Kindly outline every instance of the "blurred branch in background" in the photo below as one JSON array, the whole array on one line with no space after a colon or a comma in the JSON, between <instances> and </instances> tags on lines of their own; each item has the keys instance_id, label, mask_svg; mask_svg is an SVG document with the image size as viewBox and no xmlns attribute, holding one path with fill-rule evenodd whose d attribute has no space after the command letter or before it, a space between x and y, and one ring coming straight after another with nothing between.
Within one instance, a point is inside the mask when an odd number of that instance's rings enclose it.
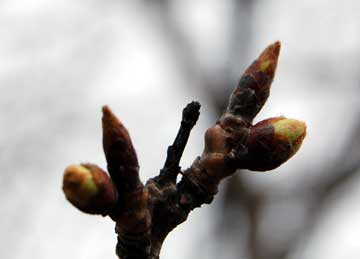
<instances>
[{"instance_id":1,"label":"blurred branch in background","mask_svg":"<svg viewBox=\"0 0 360 259\"><path fill-rule=\"evenodd\" d=\"M223 52L225 61L211 67L204 56L197 56L196 49L194 46L194 38L185 33L192 28L184 28L183 20L190 19L191 23L191 17L184 17L178 14L180 7L187 6L186 11L193 12L197 15L197 12L202 13L205 5L207 5L206 1L200 1L197 3L182 3L180 4L175 1L156 0L151 2L146 2L151 9L155 12L158 19L158 24L169 44L173 48L175 57L183 74L192 81L197 82L200 86L202 94L205 94L215 108L216 112L213 117L219 116L225 108L227 99L237 82L247 60L249 60L249 52L252 36L253 6L256 1L250 0L228 0L220 4L226 6L225 10L228 14L226 17L227 21L218 21L224 24L222 28L225 29L224 35L212 35L211 28L207 28L202 32L206 35L208 32L213 37L224 37L225 43L225 49L219 50L219 46L215 44L210 44L214 55L219 54L215 52ZM206 29L210 29L210 31L206 32Z\"/></svg>"}]
</instances>

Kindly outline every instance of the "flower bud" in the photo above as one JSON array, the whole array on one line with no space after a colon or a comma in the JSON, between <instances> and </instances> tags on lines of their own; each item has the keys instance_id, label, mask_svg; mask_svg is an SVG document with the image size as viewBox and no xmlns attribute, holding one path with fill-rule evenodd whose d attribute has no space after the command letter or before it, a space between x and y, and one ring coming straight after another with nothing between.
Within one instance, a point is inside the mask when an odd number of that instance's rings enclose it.
<instances>
[{"instance_id":1,"label":"flower bud","mask_svg":"<svg viewBox=\"0 0 360 259\"><path fill-rule=\"evenodd\" d=\"M129 134L127 130L124 126L107 105L102 108L103 114L102 120L103 132L103 147L107 163L108 171L114 183L119 191L130 191L136 189L142 185L139 178L139 167L136 153Z\"/></svg>"},{"instance_id":2,"label":"flower bud","mask_svg":"<svg viewBox=\"0 0 360 259\"><path fill-rule=\"evenodd\" d=\"M248 122L251 123L253 119L261 109L265 103L269 95L271 83L272 83L276 70L280 49L280 42L277 41L266 48L259 56L246 70L240 79L239 83L230 97L229 103L226 112L239 116Z\"/></svg>"},{"instance_id":3,"label":"flower bud","mask_svg":"<svg viewBox=\"0 0 360 259\"><path fill-rule=\"evenodd\" d=\"M248 149L248 156L245 163L245 168L254 171L266 171L271 170L279 166L293 156L299 149L303 140L306 135L306 127L305 123L300 121L283 117L278 117L276 118L271 118L258 123L250 129L250 133L246 141L246 145Z\"/></svg>"},{"instance_id":4,"label":"flower bud","mask_svg":"<svg viewBox=\"0 0 360 259\"><path fill-rule=\"evenodd\" d=\"M79 165L70 165L65 170L63 180L63 190L67 199L77 208L86 213L107 215L108 211L114 206L117 200L117 194L112 182L108 175L103 170L97 166L92 164L83 164Z\"/></svg>"}]
</instances>

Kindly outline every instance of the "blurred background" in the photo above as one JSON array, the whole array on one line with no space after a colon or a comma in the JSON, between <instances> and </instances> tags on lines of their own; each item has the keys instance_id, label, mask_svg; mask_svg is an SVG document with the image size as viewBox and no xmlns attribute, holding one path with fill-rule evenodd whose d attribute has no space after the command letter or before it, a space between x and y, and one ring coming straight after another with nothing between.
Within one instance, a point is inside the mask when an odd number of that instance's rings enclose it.
<instances>
[{"instance_id":1,"label":"blurred background","mask_svg":"<svg viewBox=\"0 0 360 259\"><path fill-rule=\"evenodd\" d=\"M116 258L114 224L110 219L82 214L66 201L61 189L63 168L72 163L92 162L106 168L101 141L101 105L108 104L128 128L138 153L141 167L141 177L144 181L158 173L165 159L167 146L172 143L178 128L183 107L193 99L202 102L200 119L192 133L181 164L184 169L202 152L204 131L214 123L227 103L227 99L243 71L267 45L281 39L282 47L277 73L268 102L255 121L281 115L306 121L309 134L296 156L278 169L267 173L240 172L223 182L213 204L194 211L185 223L176 228L165 241L161 255L163 259L191 258L258 259L360 259L360 246L357 233L360 229L360 98L360 1L352 0L335 1L323 0L290 1L284 0L176 0L130 0L45 1L3 0L0 4L0 153L0 257L10 259L30 258L45 259L75 258L82 259Z\"/></svg>"}]
</instances>

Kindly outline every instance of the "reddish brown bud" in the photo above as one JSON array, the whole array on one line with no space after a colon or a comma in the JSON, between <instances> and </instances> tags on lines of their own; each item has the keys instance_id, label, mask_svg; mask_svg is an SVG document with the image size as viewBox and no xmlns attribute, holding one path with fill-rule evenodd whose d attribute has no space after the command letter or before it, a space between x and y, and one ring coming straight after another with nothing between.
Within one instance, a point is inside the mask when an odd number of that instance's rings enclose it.
<instances>
[{"instance_id":1,"label":"reddish brown bud","mask_svg":"<svg viewBox=\"0 0 360 259\"><path fill-rule=\"evenodd\" d=\"M108 166L108 170L119 192L120 191L136 188L140 183L138 172L139 168L136 152L132 144L130 136L127 130L112 112L108 106L103 106L103 113L102 123L103 127L103 146Z\"/></svg>"},{"instance_id":2,"label":"reddish brown bud","mask_svg":"<svg viewBox=\"0 0 360 259\"><path fill-rule=\"evenodd\" d=\"M260 55L247 69L241 78L238 85L230 97L229 104L227 108L227 112L241 117L250 123L256 115L261 109L265 103L268 97L271 84L275 74L280 50L280 42L277 41L266 48Z\"/></svg>"},{"instance_id":3,"label":"reddish brown bud","mask_svg":"<svg viewBox=\"0 0 360 259\"><path fill-rule=\"evenodd\" d=\"M261 121L251 128L250 133L245 144L248 149L248 157L245 163L245 168L250 170L259 171L266 171L271 170L279 166L293 156L299 149L303 140L306 135L306 126L304 122L292 119L287 119L284 117L277 117Z\"/></svg>"},{"instance_id":4,"label":"reddish brown bud","mask_svg":"<svg viewBox=\"0 0 360 259\"><path fill-rule=\"evenodd\" d=\"M91 164L82 164L80 165L70 165L65 170L63 180L63 190L67 199L77 208L84 212L92 214L101 214L105 216L117 202L117 192L110 178L102 169L95 165Z\"/></svg>"}]
</instances>

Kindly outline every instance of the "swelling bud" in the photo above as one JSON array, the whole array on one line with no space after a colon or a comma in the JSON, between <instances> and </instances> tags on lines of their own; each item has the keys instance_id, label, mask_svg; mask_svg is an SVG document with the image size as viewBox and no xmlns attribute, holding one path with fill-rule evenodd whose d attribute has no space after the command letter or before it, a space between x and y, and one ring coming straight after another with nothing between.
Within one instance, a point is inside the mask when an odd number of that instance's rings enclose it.
<instances>
[{"instance_id":1,"label":"swelling bud","mask_svg":"<svg viewBox=\"0 0 360 259\"><path fill-rule=\"evenodd\" d=\"M79 165L71 165L66 168L64 172L63 183L63 190L65 195L69 202L82 211L91 214L100 214L104 216L108 214L109 210L114 206L117 200L117 194L112 182L108 176L102 169L95 165L91 164L83 164Z\"/></svg>"},{"instance_id":2,"label":"swelling bud","mask_svg":"<svg viewBox=\"0 0 360 259\"><path fill-rule=\"evenodd\" d=\"M269 96L271 84L274 78L277 66L281 45L279 41L277 41L266 48L253 63L249 66L241 77L238 85L230 97L229 103L226 112L240 117L249 123L251 122L261 109Z\"/></svg>"},{"instance_id":3,"label":"swelling bud","mask_svg":"<svg viewBox=\"0 0 360 259\"><path fill-rule=\"evenodd\" d=\"M284 117L277 117L265 120L258 123L250 129L250 132L245 144L248 149L248 155L245 164L245 168L254 171L266 171L274 169L278 167L292 157L299 149L306 134L306 125L304 122L293 119L288 119Z\"/></svg>"}]
</instances>

